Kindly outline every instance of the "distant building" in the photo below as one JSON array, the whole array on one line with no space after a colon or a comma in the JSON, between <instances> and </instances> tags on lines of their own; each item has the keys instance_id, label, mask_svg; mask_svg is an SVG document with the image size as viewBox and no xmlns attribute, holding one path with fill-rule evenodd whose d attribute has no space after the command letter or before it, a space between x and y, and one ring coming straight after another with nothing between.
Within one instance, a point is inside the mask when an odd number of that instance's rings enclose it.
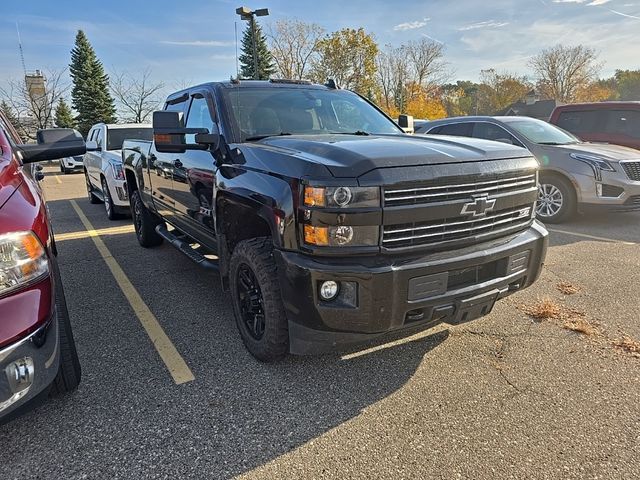
<instances>
[{"instance_id":1,"label":"distant building","mask_svg":"<svg viewBox=\"0 0 640 480\"><path fill-rule=\"evenodd\" d=\"M556 106L563 105L563 103L552 100L541 100L539 94L534 89L527 93L525 98L496 113L497 116L525 116L547 121L551 115Z\"/></svg>"}]
</instances>

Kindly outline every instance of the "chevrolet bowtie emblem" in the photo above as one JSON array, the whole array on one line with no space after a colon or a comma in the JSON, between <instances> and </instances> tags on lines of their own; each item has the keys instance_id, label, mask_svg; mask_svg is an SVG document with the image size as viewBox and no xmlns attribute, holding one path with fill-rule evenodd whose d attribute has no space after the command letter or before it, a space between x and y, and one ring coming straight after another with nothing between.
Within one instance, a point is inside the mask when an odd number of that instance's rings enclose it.
<instances>
[{"instance_id":1,"label":"chevrolet bowtie emblem","mask_svg":"<svg viewBox=\"0 0 640 480\"><path fill-rule=\"evenodd\" d=\"M487 195L474 196L474 201L464 204L463 209L462 207L461 215L471 215L475 217L483 216L494 209L496 203L496 199L489 199Z\"/></svg>"}]
</instances>

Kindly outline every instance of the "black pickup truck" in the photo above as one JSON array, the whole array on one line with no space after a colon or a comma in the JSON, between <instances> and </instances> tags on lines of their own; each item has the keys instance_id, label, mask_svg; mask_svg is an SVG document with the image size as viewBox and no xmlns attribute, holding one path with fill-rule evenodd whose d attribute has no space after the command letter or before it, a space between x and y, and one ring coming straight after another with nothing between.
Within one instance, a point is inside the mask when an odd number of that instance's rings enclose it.
<instances>
[{"instance_id":1,"label":"black pickup truck","mask_svg":"<svg viewBox=\"0 0 640 480\"><path fill-rule=\"evenodd\" d=\"M242 81L207 83L169 95L163 111L153 113L154 141L125 141L122 153L136 234L142 247L152 247L166 240L204 267L219 270L224 288L230 290L237 325L247 349L259 360L272 361L290 352L295 354L318 353L362 342L388 332L415 326L429 327L441 322L457 324L488 314L497 300L528 286L537 279L545 257L548 233L535 218L538 163L527 150L505 144L457 137L418 137L405 134L395 123L365 98L338 88L293 81Z\"/></svg>"}]
</instances>

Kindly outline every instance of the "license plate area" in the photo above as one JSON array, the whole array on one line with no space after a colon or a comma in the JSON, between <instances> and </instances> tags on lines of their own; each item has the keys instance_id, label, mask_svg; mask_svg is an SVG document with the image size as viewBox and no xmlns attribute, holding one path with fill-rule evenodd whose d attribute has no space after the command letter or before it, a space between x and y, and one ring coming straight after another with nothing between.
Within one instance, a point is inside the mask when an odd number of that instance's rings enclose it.
<instances>
[{"instance_id":1,"label":"license plate area","mask_svg":"<svg viewBox=\"0 0 640 480\"><path fill-rule=\"evenodd\" d=\"M499 294L499 290L496 289L470 298L459 300L457 303L456 314L452 323L464 323L486 315L491 312Z\"/></svg>"}]
</instances>

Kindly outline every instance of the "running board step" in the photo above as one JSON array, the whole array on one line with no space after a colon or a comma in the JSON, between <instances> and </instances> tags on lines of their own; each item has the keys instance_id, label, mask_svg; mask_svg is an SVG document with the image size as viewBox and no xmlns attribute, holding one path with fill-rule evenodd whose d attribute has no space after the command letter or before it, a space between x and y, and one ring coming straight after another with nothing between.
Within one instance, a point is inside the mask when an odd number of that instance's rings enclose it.
<instances>
[{"instance_id":1,"label":"running board step","mask_svg":"<svg viewBox=\"0 0 640 480\"><path fill-rule=\"evenodd\" d=\"M188 241L183 240L167 230L167 228L163 225L158 225L155 230L160 236L198 265L208 270L219 271L219 267L217 262L208 259L203 255L192 248Z\"/></svg>"}]
</instances>

